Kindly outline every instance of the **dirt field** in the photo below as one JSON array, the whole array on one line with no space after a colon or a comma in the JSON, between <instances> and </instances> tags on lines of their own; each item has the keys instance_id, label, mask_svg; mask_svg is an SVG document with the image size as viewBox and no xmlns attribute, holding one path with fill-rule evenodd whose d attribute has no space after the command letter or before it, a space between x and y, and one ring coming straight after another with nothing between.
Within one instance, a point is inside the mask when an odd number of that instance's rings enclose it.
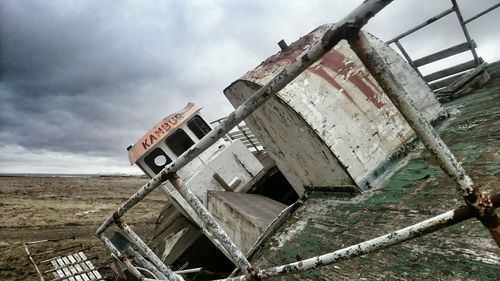
<instances>
[{"instance_id":1,"label":"dirt field","mask_svg":"<svg viewBox=\"0 0 500 281\"><path fill-rule=\"evenodd\" d=\"M109 259L109 255L100 242L94 235L95 230L112 212L120 204L146 182L146 178L136 177L0 177L0 280L39 280L37 275L24 250L23 242L50 239L75 237L75 241L70 241L66 243L81 243L85 246L91 247L90 253L99 257L94 263L98 266L104 266ZM157 216L163 205L163 197L159 191L155 191L125 216L125 221L131 225L143 237L151 234Z\"/></svg>"}]
</instances>

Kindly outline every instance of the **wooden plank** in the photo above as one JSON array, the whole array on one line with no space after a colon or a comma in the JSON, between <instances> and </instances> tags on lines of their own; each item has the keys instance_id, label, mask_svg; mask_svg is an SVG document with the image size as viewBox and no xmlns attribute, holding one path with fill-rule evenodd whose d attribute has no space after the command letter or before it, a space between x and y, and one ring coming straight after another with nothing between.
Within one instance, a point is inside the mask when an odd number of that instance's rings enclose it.
<instances>
[{"instance_id":1,"label":"wooden plank","mask_svg":"<svg viewBox=\"0 0 500 281\"><path fill-rule=\"evenodd\" d=\"M286 208L286 205L261 195L235 192L217 191L212 190L208 192L210 197L215 199L225 204L230 208L238 213L243 218L244 218L262 230L265 230L283 209Z\"/></svg>"},{"instance_id":2,"label":"wooden plank","mask_svg":"<svg viewBox=\"0 0 500 281\"><path fill-rule=\"evenodd\" d=\"M461 72L468 70L475 67L476 65L475 59L461 64L456 65L452 67L438 71L428 75L424 76L424 80L427 82L435 81L436 80L442 78Z\"/></svg>"},{"instance_id":3,"label":"wooden plank","mask_svg":"<svg viewBox=\"0 0 500 281\"><path fill-rule=\"evenodd\" d=\"M471 46L468 42L465 42L448 48L429 55L416 60L413 62L416 67L422 66L442 59L461 53L470 50ZM476 43L472 40L472 47L475 48L477 47Z\"/></svg>"},{"instance_id":4,"label":"wooden plank","mask_svg":"<svg viewBox=\"0 0 500 281\"><path fill-rule=\"evenodd\" d=\"M397 36L390 40L385 43L390 44L424 27L430 24L447 15L453 12L455 10L452 8L450 8L435 16L416 26Z\"/></svg>"},{"instance_id":5,"label":"wooden plank","mask_svg":"<svg viewBox=\"0 0 500 281\"><path fill-rule=\"evenodd\" d=\"M429 87L433 90L437 90L445 87L455 80L459 78L462 74L456 74L435 82L429 84Z\"/></svg>"},{"instance_id":6,"label":"wooden plank","mask_svg":"<svg viewBox=\"0 0 500 281\"><path fill-rule=\"evenodd\" d=\"M442 92L453 92L455 91L466 84L482 72L483 72L487 65L487 63L484 63L472 70L462 75L457 79L450 83Z\"/></svg>"}]
</instances>

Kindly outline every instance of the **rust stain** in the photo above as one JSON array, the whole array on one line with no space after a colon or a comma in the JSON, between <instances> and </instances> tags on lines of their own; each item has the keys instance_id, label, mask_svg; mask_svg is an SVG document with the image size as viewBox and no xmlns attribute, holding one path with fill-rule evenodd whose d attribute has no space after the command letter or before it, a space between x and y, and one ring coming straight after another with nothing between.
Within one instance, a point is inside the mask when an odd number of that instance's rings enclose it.
<instances>
[{"instance_id":1,"label":"rust stain","mask_svg":"<svg viewBox=\"0 0 500 281\"><path fill-rule=\"evenodd\" d=\"M317 75L322 78L327 82L344 94L349 101L356 105L356 104L352 97L346 89L344 88L331 76L321 67L319 66L320 67L310 68L307 70Z\"/></svg>"},{"instance_id":2,"label":"rust stain","mask_svg":"<svg viewBox=\"0 0 500 281\"><path fill-rule=\"evenodd\" d=\"M358 66L351 62L345 63L345 56L336 50L334 48L319 61L319 67L312 69L308 69L313 72L338 89L342 88L338 82L336 81L321 68L326 67L342 76L357 87L365 96L370 102L380 109L385 105L380 99L378 93L373 90L375 86L366 74L362 72L358 72L355 74L350 74L348 73ZM348 96L349 100L353 101L352 97Z\"/></svg>"}]
</instances>

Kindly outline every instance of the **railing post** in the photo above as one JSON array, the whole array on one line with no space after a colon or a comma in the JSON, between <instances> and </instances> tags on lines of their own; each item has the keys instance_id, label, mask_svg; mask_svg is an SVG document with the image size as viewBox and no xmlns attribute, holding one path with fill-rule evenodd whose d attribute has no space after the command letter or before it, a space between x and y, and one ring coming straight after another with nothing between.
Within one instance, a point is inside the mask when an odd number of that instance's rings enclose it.
<instances>
[{"instance_id":1,"label":"railing post","mask_svg":"<svg viewBox=\"0 0 500 281\"><path fill-rule=\"evenodd\" d=\"M413 61L409 55L400 43L399 40L394 41L394 42L405 58L410 65L421 78L423 78L423 76L419 70L418 67L416 67Z\"/></svg>"},{"instance_id":2,"label":"railing post","mask_svg":"<svg viewBox=\"0 0 500 281\"><path fill-rule=\"evenodd\" d=\"M489 197L482 194L477 187L474 186L472 181L458 161L438 134L431 125L416 108L412 101L408 97L409 93L406 92L391 72L387 71L384 62L375 49L371 45L365 36L360 32L357 37L350 40L349 43L354 51L393 103L398 109L410 126L424 144L436 157L441 164L441 168L453 179L457 186L457 188L467 204L476 210L479 218L484 226L488 228L498 246L500 247L500 219L496 213Z\"/></svg>"},{"instance_id":3,"label":"railing post","mask_svg":"<svg viewBox=\"0 0 500 281\"><path fill-rule=\"evenodd\" d=\"M481 63L476 51L474 48L473 42L470 36L467 28L460 10L456 0L451 0L452 4L453 4L453 8L456 14L463 32L469 44L470 50L473 56L477 66Z\"/></svg>"}]
</instances>

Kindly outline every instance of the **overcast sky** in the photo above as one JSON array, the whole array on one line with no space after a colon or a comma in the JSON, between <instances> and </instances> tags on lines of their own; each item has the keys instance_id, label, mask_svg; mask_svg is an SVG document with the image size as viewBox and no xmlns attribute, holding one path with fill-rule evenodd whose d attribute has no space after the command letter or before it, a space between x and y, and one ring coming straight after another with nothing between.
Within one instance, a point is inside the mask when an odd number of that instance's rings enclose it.
<instances>
[{"instance_id":1,"label":"overcast sky","mask_svg":"<svg viewBox=\"0 0 500 281\"><path fill-rule=\"evenodd\" d=\"M333 0L299 1L88 1L34 1L1 0L0 8L0 173L140 173L137 167L129 166L125 147L134 142L163 117L182 108L190 101L204 106L203 115L210 121L228 114L233 109L221 92L226 86L278 50L277 42L282 39L290 43L323 23L338 21L362 1ZM365 29L386 40L452 6L449 0L396 0L367 25ZM413 59L464 41L456 16L452 14L402 41ZM489 62L500 59L499 50L500 8L468 25L472 37L477 42L479 55ZM461 4L465 19L498 2L491 0L461 0ZM422 69L426 73L455 61L470 59L469 55L461 55Z\"/></svg>"}]
</instances>

